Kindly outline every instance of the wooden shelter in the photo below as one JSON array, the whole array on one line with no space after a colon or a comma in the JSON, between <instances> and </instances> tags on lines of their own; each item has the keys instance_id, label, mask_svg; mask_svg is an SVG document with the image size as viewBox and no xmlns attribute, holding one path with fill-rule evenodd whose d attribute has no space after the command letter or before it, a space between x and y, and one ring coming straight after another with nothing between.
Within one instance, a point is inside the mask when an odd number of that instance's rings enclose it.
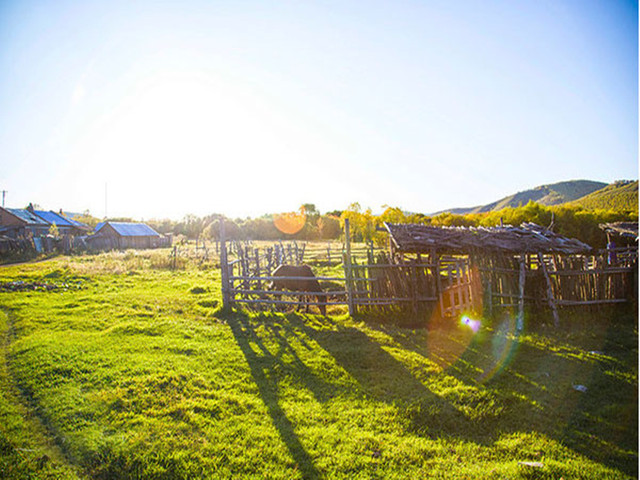
<instances>
[{"instance_id":1,"label":"wooden shelter","mask_svg":"<svg viewBox=\"0 0 640 480\"><path fill-rule=\"evenodd\" d=\"M472 306L463 300L471 294L473 282L465 271L475 271L481 285L476 287L476 299L480 290L490 312L499 307L517 307L522 313L525 303L548 306L558 322L558 308L564 306L621 303L635 298L637 287L637 254L628 256L623 264L610 265L606 251L598 251L579 240L565 237L533 223L524 223L520 226L482 227L436 227L424 225L386 223L385 228L389 232L391 255L395 262L415 261L425 254L429 256L430 262L438 265L438 279L446 278L455 294L451 296L450 308L443 305L443 288L439 293L442 312L446 314L457 314ZM456 270L441 268L447 262L456 265ZM451 282L454 278L463 276L463 281ZM459 303L455 298L463 298Z\"/></svg>"},{"instance_id":2,"label":"wooden shelter","mask_svg":"<svg viewBox=\"0 0 640 480\"><path fill-rule=\"evenodd\" d=\"M597 251L581 241L563 236L529 222L519 226L483 227L436 227L428 225L384 223L384 229L389 235L389 251L370 251L365 257L352 255L348 220L345 220L345 242L343 248L344 277L317 277L321 284L336 287L326 293L325 305L348 305L350 313L373 310L393 312L403 311L445 317L458 317L475 313L490 313L505 308L516 310L521 319L526 304L550 309L557 324L561 307L577 305L596 305L627 302L636 298L637 282L637 254L625 257L624 262L610 265L606 251ZM302 298L287 301L273 295L287 293L269 291L265 286L272 278L269 274L274 257L269 250L261 254L258 249L241 254L236 260L228 260L224 229L221 227L221 259L223 299L226 307L241 303L260 308L282 304L293 305L303 303ZM305 263L304 248L295 257L295 263ZM277 262L286 261L281 255ZM302 294L288 293L295 297Z\"/></svg>"}]
</instances>

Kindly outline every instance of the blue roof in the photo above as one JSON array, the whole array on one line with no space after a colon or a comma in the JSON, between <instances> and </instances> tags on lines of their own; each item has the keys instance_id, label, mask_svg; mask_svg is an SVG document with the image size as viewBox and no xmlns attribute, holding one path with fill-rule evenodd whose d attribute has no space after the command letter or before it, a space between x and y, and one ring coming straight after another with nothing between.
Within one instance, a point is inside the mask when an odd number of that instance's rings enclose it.
<instances>
[{"instance_id":1,"label":"blue roof","mask_svg":"<svg viewBox=\"0 0 640 480\"><path fill-rule=\"evenodd\" d=\"M37 225L45 225L49 223L36 215L25 209L6 208L7 211L24 221L28 224Z\"/></svg>"},{"instance_id":2,"label":"blue roof","mask_svg":"<svg viewBox=\"0 0 640 480\"><path fill-rule=\"evenodd\" d=\"M61 211L61 213L57 215L63 218L71 224L77 227L84 228L90 228L85 224L74 219L71 215L67 214L66 214Z\"/></svg>"},{"instance_id":3,"label":"blue roof","mask_svg":"<svg viewBox=\"0 0 640 480\"><path fill-rule=\"evenodd\" d=\"M124 236L160 236L157 232L147 225L142 223L111 222L105 222L96 226L96 233L106 225L110 225L119 235Z\"/></svg>"},{"instance_id":4,"label":"blue roof","mask_svg":"<svg viewBox=\"0 0 640 480\"><path fill-rule=\"evenodd\" d=\"M39 217L46 221L47 223L51 224L55 223L58 226L76 226L67 219L56 213L52 211L46 211L34 210L34 213Z\"/></svg>"}]
</instances>

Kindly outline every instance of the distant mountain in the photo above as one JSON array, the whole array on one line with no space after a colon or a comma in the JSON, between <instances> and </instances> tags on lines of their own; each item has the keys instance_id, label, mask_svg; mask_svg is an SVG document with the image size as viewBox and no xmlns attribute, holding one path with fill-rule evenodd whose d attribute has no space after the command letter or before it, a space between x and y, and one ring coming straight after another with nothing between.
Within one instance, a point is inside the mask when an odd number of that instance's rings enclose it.
<instances>
[{"instance_id":1,"label":"distant mountain","mask_svg":"<svg viewBox=\"0 0 640 480\"><path fill-rule=\"evenodd\" d=\"M484 205L466 208L455 208L444 210L435 214L447 212L457 214L480 213L500 210L507 207L517 207L520 205L526 205L530 200L545 205L556 205L573 201L581 198L607 187L607 183L585 180L573 180L540 186L514 194L491 203Z\"/></svg>"},{"instance_id":2,"label":"distant mountain","mask_svg":"<svg viewBox=\"0 0 640 480\"><path fill-rule=\"evenodd\" d=\"M572 205L578 205L588 209L603 209L621 211L638 211L639 204L638 201L638 181L623 180L608 185L603 188L569 203Z\"/></svg>"}]
</instances>

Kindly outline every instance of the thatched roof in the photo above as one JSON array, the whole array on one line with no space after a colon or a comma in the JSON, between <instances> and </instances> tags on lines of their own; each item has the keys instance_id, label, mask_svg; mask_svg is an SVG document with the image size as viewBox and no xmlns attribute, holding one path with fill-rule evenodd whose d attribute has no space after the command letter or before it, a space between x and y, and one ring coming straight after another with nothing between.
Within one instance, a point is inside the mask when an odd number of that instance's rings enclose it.
<instances>
[{"instance_id":1,"label":"thatched roof","mask_svg":"<svg viewBox=\"0 0 640 480\"><path fill-rule=\"evenodd\" d=\"M625 237L634 238L637 242L638 238L638 222L617 222L613 223L600 224L599 227L607 233L621 236Z\"/></svg>"},{"instance_id":2,"label":"thatched roof","mask_svg":"<svg viewBox=\"0 0 640 480\"><path fill-rule=\"evenodd\" d=\"M523 223L520 227L507 226L486 228L482 227L436 227L427 225L411 224L398 224L384 223L397 250L406 253L428 253L434 250L441 253L469 253L473 251L499 252L506 253L555 253L570 254L585 253L593 249L590 246L576 239L564 237L532 223Z\"/></svg>"}]
</instances>

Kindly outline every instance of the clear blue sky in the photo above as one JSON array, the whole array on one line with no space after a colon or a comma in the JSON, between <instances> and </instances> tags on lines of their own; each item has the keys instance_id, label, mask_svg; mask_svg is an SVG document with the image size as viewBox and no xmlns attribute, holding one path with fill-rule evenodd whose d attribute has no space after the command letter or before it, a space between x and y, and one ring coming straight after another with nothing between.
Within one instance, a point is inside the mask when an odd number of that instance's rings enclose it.
<instances>
[{"instance_id":1,"label":"clear blue sky","mask_svg":"<svg viewBox=\"0 0 640 480\"><path fill-rule=\"evenodd\" d=\"M572 179L611 181L638 178L638 2L606 0L323 2L186 1L20 1L0 3L0 189L7 190L7 206L23 207L31 201L47 209L86 210L101 218L105 212L105 188L108 184L108 214L146 218L222 212L235 217L294 210L303 203L314 203L322 211L344 208L353 201L377 211L385 204L426 213L448 208L482 204L537 185Z\"/></svg>"}]
</instances>

